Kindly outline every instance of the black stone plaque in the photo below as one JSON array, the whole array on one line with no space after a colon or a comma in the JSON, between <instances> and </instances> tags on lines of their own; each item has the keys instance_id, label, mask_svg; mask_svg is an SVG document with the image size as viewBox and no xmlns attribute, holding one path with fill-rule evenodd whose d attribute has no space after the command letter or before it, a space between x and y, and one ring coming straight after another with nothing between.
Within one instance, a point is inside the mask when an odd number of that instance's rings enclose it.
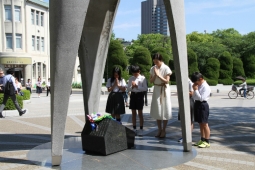
<instances>
[{"instance_id":1,"label":"black stone plaque","mask_svg":"<svg viewBox=\"0 0 255 170\"><path fill-rule=\"evenodd\" d=\"M129 129L115 121L111 119L103 119L98 125L97 130L92 130L90 123L89 124L88 120L84 127L81 135L82 139L82 146L84 151L89 152L98 153L103 155L107 155L124 150L130 148L134 146L135 134L132 130Z\"/></svg>"}]
</instances>

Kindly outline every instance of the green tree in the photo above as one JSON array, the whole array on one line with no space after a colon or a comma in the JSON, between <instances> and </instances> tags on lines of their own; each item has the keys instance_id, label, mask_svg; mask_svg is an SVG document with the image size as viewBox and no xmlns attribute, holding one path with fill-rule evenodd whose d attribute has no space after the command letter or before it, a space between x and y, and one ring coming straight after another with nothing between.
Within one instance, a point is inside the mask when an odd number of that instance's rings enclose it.
<instances>
[{"instance_id":1,"label":"green tree","mask_svg":"<svg viewBox=\"0 0 255 170\"><path fill-rule=\"evenodd\" d=\"M208 58L205 66L203 72L203 76L204 74L205 78L210 85L217 85L219 76L220 64L219 60L215 58Z\"/></svg>"},{"instance_id":2,"label":"green tree","mask_svg":"<svg viewBox=\"0 0 255 170\"><path fill-rule=\"evenodd\" d=\"M230 29L225 29L219 30L218 28L215 32L214 30L211 35L217 39L217 42L225 46L227 48L226 52L227 51L232 55L230 56L236 57L240 57L240 54L242 50L242 36L238 31L233 28L228 28Z\"/></svg>"},{"instance_id":3,"label":"green tree","mask_svg":"<svg viewBox=\"0 0 255 170\"><path fill-rule=\"evenodd\" d=\"M125 72L128 64L127 57L125 56L123 48L120 42L121 41L115 40L111 40L108 51L106 64L105 69L105 73L104 77L107 79L111 77L111 72L114 65L120 65L122 67L123 71L124 72Z\"/></svg>"},{"instance_id":4,"label":"green tree","mask_svg":"<svg viewBox=\"0 0 255 170\"><path fill-rule=\"evenodd\" d=\"M232 77L233 67L233 59L230 53L226 51L222 53L219 58L220 63L219 82L221 84L223 84L228 85L233 83Z\"/></svg>"},{"instance_id":5,"label":"green tree","mask_svg":"<svg viewBox=\"0 0 255 170\"><path fill-rule=\"evenodd\" d=\"M241 55L243 55L245 53L251 53L255 54L255 42L254 44L255 40L255 31L253 32L251 32L243 36L242 43L243 46L242 47L243 51L241 51Z\"/></svg>"},{"instance_id":6,"label":"green tree","mask_svg":"<svg viewBox=\"0 0 255 170\"><path fill-rule=\"evenodd\" d=\"M254 54L247 52L247 54L246 52L242 58L244 67L245 75L250 78L255 78L255 54Z\"/></svg>"},{"instance_id":7,"label":"green tree","mask_svg":"<svg viewBox=\"0 0 255 170\"><path fill-rule=\"evenodd\" d=\"M157 53L161 54L162 58L163 58L163 62L167 64L168 64L170 59L170 55L166 53L168 52L167 51L166 48L161 47L157 47L153 49L151 53L151 55L153 55Z\"/></svg>"},{"instance_id":8,"label":"green tree","mask_svg":"<svg viewBox=\"0 0 255 170\"><path fill-rule=\"evenodd\" d=\"M193 74L195 72L199 71L198 66L197 60L197 56L195 52L191 49L188 49L187 53L188 55L188 66L189 76Z\"/></svg>"},{"instance_id":9,"label":"green tree","mask_svg":"<svg viewBox=\"0 0 255 170\"><path fill-rule=\"evenodd\" d=\"M140 67L141 73L142 74L145 76L150 86L151 84L149 83L150 71L152 64L152 62L150 53L148 49L144 47L138 47L135 51L132 60L130 60L130 64L133 65L138 65Z\"/></svg>"},{"instance_id":10,"label":"green tree","mask_svg":"<svg viewBox=\"0 0 255 170\"><path fill-rule=\"evenodd\" d=\"M233 68L232 79L235 79L235 77L240 76L246 77L245 76L244 70L243 66L243 63L241 59L239 58L233 58Z\"/></svg>"}]
</instances>

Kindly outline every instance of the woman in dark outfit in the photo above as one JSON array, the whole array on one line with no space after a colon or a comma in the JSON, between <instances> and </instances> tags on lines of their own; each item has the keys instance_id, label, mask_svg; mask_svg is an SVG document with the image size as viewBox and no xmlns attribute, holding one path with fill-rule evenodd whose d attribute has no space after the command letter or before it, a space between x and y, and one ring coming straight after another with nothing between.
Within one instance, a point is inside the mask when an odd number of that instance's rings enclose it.
<instances>
[{"instance_id":1,"label":"woman in dark outfit","mask_svg":"<svg viewBox=\"0 0 255 170\"><path fill-rule=\"evenodd\" d=\"M121 123L120 114L125 114L125 107L123 97L123 92L127 91L126 90L126 83L124 79L122 78L121 77L121 71L119 67L114 67L112 71L112 77L108 79L106 86L108 88L108 92L110 92L109 96L108 97L106 108L106 112L111 114L113 118L114 118Z\"/></svg>"}]
</instances>

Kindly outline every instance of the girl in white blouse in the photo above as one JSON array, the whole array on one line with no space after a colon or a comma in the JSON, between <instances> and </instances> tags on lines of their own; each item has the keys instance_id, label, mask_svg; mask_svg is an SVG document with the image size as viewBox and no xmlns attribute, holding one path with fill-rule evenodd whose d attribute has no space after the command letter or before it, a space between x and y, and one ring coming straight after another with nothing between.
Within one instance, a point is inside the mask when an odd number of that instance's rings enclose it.
<instances>
[{"instance_id":1,"label":"girl in white blouse","mask_svg":"<svg viewBox=\"0 0 255 170\"><path fill-rule=\"evenodd\" d=\"M106 108L106 112L111 114L113 118L114 118L121 123L120 114L125 114L125 108L124 101L122 93L125 92L126 88L126 83L124 79L122 78L121 77L121 69L118 67L114 67L112 71L112 77L108 79L106 86L108 88L108 92L110 92L110 93L108 97Z\"/></svg>"}]
</instances>

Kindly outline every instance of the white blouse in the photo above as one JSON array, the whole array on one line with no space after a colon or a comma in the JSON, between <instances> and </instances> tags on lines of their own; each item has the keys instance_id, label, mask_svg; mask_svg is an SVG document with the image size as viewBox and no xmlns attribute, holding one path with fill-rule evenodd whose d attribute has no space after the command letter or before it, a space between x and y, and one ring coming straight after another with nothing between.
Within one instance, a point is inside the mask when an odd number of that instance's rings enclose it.
<instances>
[{"instance_id":1,"label":"white blouse","mask_svg":"<svg viewBox=\"0 0 255 170\"><path fill-rule=\"evenodd\" d=\"M111 82L111 79L110 77L107 81L106 87L108 88L113 86L115 82L115 79L112 84ZM125 87L126 87L126 83L124 79L123 79L119 81L120 85L120 86ZM122 92L118 87L115 86L113 90L111 91L116 92L117 92L121 91Z\"/></svg>"}]
</instances>

